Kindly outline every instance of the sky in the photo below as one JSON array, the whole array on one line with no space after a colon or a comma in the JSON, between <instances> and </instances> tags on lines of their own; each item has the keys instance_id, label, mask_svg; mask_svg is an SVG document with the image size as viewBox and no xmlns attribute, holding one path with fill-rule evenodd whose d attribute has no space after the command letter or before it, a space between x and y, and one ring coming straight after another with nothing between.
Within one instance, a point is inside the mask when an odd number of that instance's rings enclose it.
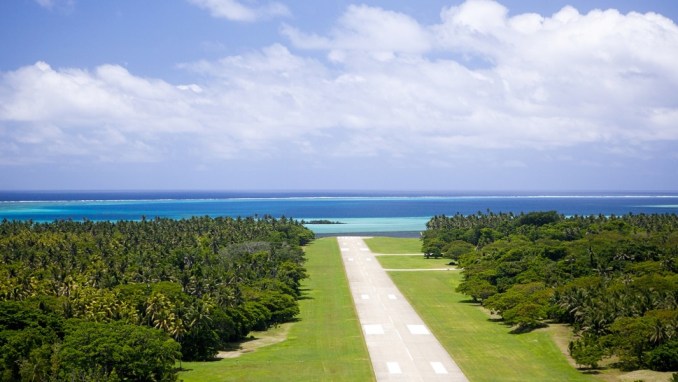
<instances>
[{"instance_id":1,"label":"sky","mask_svg":"<svg viewBox=\"0 0 678 382\"><path fill-rule=\"evenodd\" d=\"M366 1L149 0L5 0L0 3L0 190L389 190L464 191L678 191L678 2L661 0L470 0Z\"/></svg>"}]
</instances>

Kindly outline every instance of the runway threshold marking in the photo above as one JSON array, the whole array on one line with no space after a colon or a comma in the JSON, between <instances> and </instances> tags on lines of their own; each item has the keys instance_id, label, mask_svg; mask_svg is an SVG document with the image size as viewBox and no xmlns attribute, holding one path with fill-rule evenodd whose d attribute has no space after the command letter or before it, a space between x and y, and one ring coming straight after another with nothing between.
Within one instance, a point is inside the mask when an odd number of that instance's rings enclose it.
<instances>
[{"instance_id":1,"label":"runway threshold marking","mask_svg":"<svg viewBox=\"0 0 678 382\"><path fill-rule=\"evenodd\" d=\"M448 372L444 366L441 362L430 362L431 365L433 369L436 374L448 374Z\"/></svg>"},{"instance_id":2,"label":"runway threshold marking","mask_svg":"<svg viewBox=\"0 0 678 382\"><path fill-rule=\"evenodd\" d=\"M430 331L427 329L425 325L407 325L407 327L411 334L416 335L429 335Z\"/></svg>"},{"instance_id":3,"label":"runway threshold marking","mask_svg":"<svg viewBox=\"0 0 678 382\"><path fill-rule=\"evenodd\" d=\"M399 364L396 362L387 362L387 367L390 374L402 374L402 371Z\"/></svg>"}]
</instances>

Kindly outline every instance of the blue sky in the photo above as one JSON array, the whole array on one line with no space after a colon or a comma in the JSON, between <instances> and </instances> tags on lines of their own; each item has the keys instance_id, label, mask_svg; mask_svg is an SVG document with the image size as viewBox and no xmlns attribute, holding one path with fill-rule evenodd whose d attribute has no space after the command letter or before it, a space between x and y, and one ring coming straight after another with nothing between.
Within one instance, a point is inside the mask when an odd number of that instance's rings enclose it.
<instances>
[{"instance_id":1,"label":"blue sky","mask_svg":"<svg viewBox=\"0 0 678 382\"><path fill-rule=\"evenodd\" d=\"M381 1L131 0L10 0L0 2L0 149L0 189L427 190L678 191L678 3L671 1L490 1Z\"/></svg>"}]
</instances>

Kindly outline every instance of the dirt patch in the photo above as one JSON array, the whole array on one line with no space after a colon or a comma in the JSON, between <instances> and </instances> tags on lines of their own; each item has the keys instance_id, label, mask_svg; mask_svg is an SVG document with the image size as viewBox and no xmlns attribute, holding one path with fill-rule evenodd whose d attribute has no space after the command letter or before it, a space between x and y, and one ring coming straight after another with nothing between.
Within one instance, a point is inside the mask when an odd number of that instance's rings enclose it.
<instances>
[{"instance_id":1,"label":"dirt patch","mask_svg":"<svg viewBox=\"0 0 678 382\"><path fill-rule=\"evenodd\" d=\"M266 331L261 331L251 332L249 336L245 340L238 342L230 343L228 350L219 351L217 357L218 359L231 358L237 358L243 354L253 352L260 348L272 345L286 340L290 329L293 323L286 323L277 326Z\"/></svg>"},{"instance_id":2,"label":"dirt patch","mask_svg":"<svg viewBox=\"0 0 678 382\"><path fill-rule=\"evenodd\" d=\"M672 380L672 372L659 372L647 370L638 370L633 372L623 373L613 376L616 378L615 381L628 382L638 381L649 382L667 382Z\"/></svg>"}]
</instances>

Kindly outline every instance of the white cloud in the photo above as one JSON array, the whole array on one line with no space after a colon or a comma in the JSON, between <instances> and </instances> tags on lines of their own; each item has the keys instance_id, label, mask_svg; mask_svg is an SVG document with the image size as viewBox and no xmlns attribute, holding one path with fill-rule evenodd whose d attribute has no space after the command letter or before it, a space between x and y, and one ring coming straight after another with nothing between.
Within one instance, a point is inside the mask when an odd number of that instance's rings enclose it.
<instances>
[{"instance_id":1,"label":"white cloud","mask_svg":"<svg viewBox=\"0 0 678 382\"><path fill-rule=\"evenodd\" d=\"M326 50L330 56L342 59L346 70L365 78L362 99L380 113L362 120L379 121L392 114L393 120L383 125L419 126L421 133L434 126L431 132L448 142L466 146L473 144L502 147L511 146L565 146L584 142L638 139L662 136L668 139L678 139L678 130L668 134L656 121L655 108L676 107L673 95L678 87L678 71L673 63L678 61L678 29L670 20L655 14L620 14L616 11L595 11L582 16L575 8L567 7L549 17L531 14L509 17L506 8L494 1L475 0L442 11L440 25L420 25L407 16L368 7L350 7L329 36L307 35L288 27L283 31L297 48ZM387 36L399 36L395 33L374 34L371 28L404 31L417 44L390 45ZM379 56L384 50L402 54L391 57L393 62L384 63ZM351 54L334 55L337 50L350 50ZM381 28L380 20L388 20L388 28ZM473 63L478 60L487 63L480 67ZM371 21L365 15L380 15Z\"/></svg>"},{"instance_id":2,"label":"white cloud","mask_svg":"<svg viewBox=\"0 0 678 382\"><path fill-rule=\"evenodd\" d=\"M282 158L288 155L311 155L329 157L372 157L376 155L412 161L443 163L495 151L510 150L527 152L598 145L615 149L616 154L650 152L656 142L675 146L678 141L678 66L678 27L661 15L594 11L584 15L569 6L550 16L531 14L509 16L505 8L496 2L475 0L442 11L440 23L426 26L404 14L365 6L350 6L327 35L307 34L288 25L282 30L298 53L279 44L215 61L190 62L181 66L201 79L188 84L173 85L161 80L137 77L120 66L105 65L90 71L75 69L54 69L42 62L0 75L0 155L5 163L12 158L49 161L60 154L103 161L119 156L126 161L148 161L184 157L207 161L236 157ZM308 48L328 54L327 60L303 52ZM526 160L506 163L516 167Z\"/></svg>"},{"instance_id":3,"label":"white cloud","mask_svg":"<svg viewBox=\"0 0 678 382\"><path fill-rule=\"evenodd\" d=\"M65 8L63 9L68 9L72 8L75 4L75 0L35 0L36 3L42 7L48 9L52 9L58 6Z\"/></svg>"},{"instance_id":4,"label":"white cloud","mask_svg":"<svg viewBox=\"0 0 678 382\"><path fill-rule=\"evenodd\" d=\"M500 31L506 27L508 10L503 5L491 0L475 0L473 1L468 1L458 6L443 9L441 16L443 23L458 30L462 29L473 33L477 33L483 35L489 35Z\"/></svg>"},{"instance_id":5,"label":"white cloud","mask_svg":"<svg viewBox=\"0 0 678 382\"><path fill-rule=\"evenodd\" d=\"M208 10L213 17L222 18L234 21L249 22L275 17L286 16L290 15L289 9L284 5L277 2L273 2L258 6L247 6L236 0L187 0L191 3L203 9Z\"/></svg>"},{"instance_id":6,"label":"white cloud","mask_svg":"<svg viewBox=\"0 0 678 382\"><path fill-rule=\"evenodd\" d=\"M393 54L419 54L430 50L430 38L427 31L415 20L404 14L364 5L350 5L345 13L338 21L330 36L326 37L304 34L292 26L284 26L281 32L292 41L295 46L306 49L324 49L330 51L333 58L344 57L346 53L357 52L371 52L372 57L382 60L393 58Z\"/></svg>"},{"instance_id":7,"label":"white cloud","mask_svg":"<svg viewBox=\"0 0 678 382\"><path fill-rule=\"evenodd\" d=\"M43 7L47 8L51 8L54 4L55 0L35 0L37 4L38 4Z\"/></svg>"},{"instance_id":8,"label":"white cloud","mask_svg":"<svg viewBox=\"0 0 678 382\"><path fill-rule=\"evenodd\" d=\"M14 158L17 162L28 161L48 161L59 155L89 158L97 160L121 160L146 161L159 160L162 149L162 136L195 133L200 128L192 119L191 99L178 88L159 80L150 80L134 76L119 66L106 65L99 67L93 72L77 69L54 70L47 63L39 62L34 65L3 74L0 81L0 135L22 147L22 155Z\"/></svg>"}]
</instances>

